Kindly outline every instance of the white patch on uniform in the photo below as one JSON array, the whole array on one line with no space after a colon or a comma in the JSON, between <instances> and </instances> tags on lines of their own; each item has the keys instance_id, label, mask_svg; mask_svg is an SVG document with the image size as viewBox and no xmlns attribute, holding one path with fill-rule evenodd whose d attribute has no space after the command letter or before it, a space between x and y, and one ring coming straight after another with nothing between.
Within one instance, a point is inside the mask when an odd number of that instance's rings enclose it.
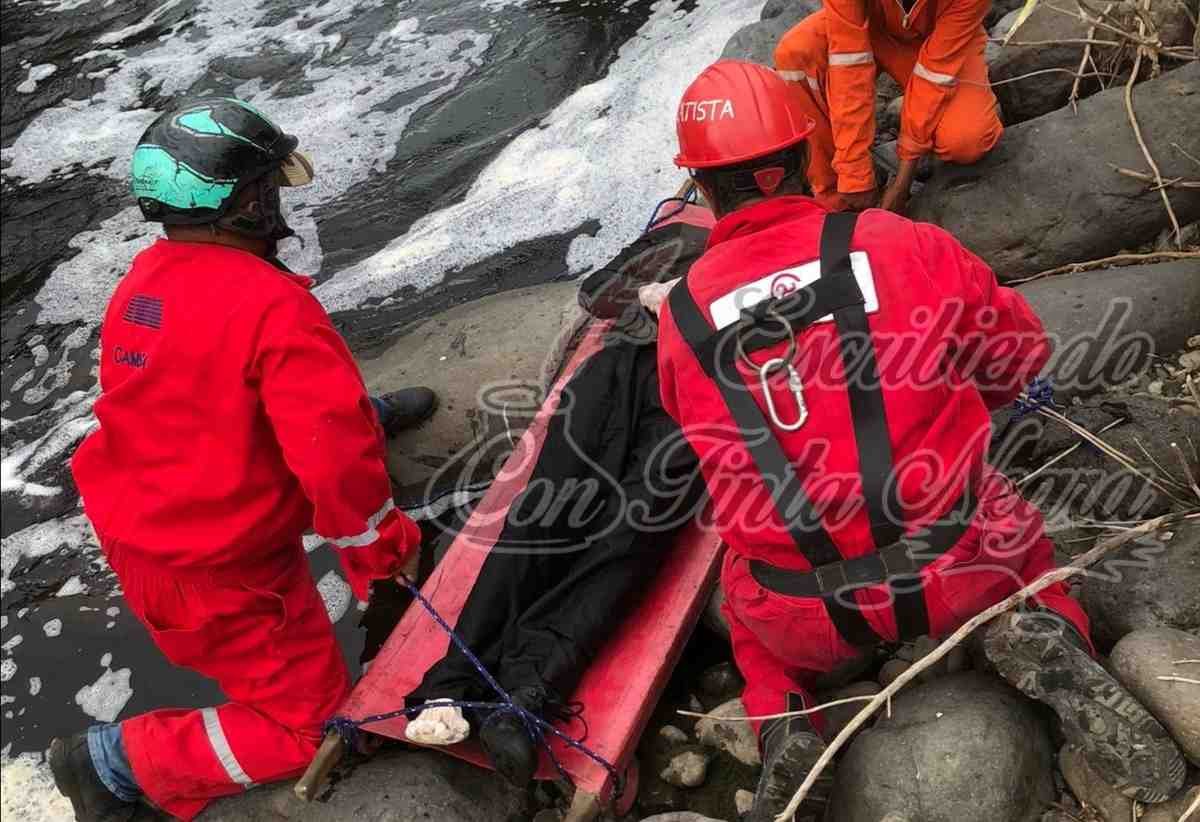
<instances>
[{"instance_id":1,"label":"white patch on uniform","mask_svg":"<svg viewBox=\"0 0 1200 822\"><path fill-rule=\"evenodd\" d=\"M102 722L114 722L134 693L130 685L131 669L126 667L113 672L105 663L106 670L95 682L80 689L75 696L75 701L84 713ZM111 661L111 653L105 657Z\"/></svg>"},{"instance_id":2,"label":"white patch on uniform","mask_svg":"<svg viewBox=\"0 0 1200 822\"><path fill-rule=\"evenodd\" d=\"M63 624L61 619L56 618L47 621L43 626L43 631L48 638L55 638L61 635Z\"/></svg>"},{"instance_id":3,"label":"white patch on uniform","mask_svg":"<svg viewBox=\"0 0 1200 822\"><path fill-rule=\"evenodd\" d=\"M348 612L353 593L348 583L335 571L331 570L324 575L317 584L317 589L323 601L331 622L336 624Z\"/></svg>"},{"instance_id":4,"label":"white patch on uniform","mask_svg":"<svg viewBox=\"0 0 1200 822\"><path fill-rule=\"evenodd\" d=\"M820 278L820 263L819 260L775 272L731 291L710 303L710 311L714 325L720 329L735 323L743 311L770 297L783 297L811 284ZM873 313L879 310L878 298L868 256L864 251L851 252L850 258L853 271L864 298L866 313ZM826 315L816 322L832 322L832 315Z\"/></svg>"}]
</instances>

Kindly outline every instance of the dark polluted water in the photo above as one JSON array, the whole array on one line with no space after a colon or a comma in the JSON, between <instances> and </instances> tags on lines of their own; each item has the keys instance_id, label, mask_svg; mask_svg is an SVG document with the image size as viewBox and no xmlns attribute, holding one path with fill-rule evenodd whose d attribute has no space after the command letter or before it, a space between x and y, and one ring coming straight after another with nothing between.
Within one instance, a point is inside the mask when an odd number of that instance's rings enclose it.
<instances>
[{"instance_id":1,"label":"dark polluted water","mask_svg":"<svg viewBox=\"0 0 1200 822\"><path fill-rule=\"evenodd\" d=\"M0 652L4 816L54 819L60 811L40 758L52 736L156 707L205 705L221 699L212 683L168 665L127 610L90 536L65 462L95 421L97 326L109 293L133 256L159 232L142 222L126 192L124 174L136 138L157 113L185 95L232 94L249 100L299 136L318 168L315 185L286 193L290 219L300 235L283 253L292 268L317 276L317 294L358 352L376 350L399 338L413 322L456 303L515 287L578 276L611 256L639 232L653 203L675 190L681 177L672 164L674 105L687 82L718 54L733 31L758 18L762 2L671 0L478 0L325 0L0 0L3 112L0 116L0 279L0 360L2 558ZM361 646L356 607L328 546L314 544L308 556L350 663Z\"/></svg>"}]
</instances>

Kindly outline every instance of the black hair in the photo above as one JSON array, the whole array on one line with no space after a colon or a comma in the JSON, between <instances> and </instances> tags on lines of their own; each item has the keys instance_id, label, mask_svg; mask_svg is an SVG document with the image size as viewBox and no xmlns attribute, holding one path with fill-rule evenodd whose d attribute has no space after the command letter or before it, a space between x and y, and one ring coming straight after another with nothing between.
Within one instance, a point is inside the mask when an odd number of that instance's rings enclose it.
<instances>
[{"instance_id":1,"label":"black hair","mask_svg":"<svg viewBox=\"0 0 1200 822\"><path fill-rule=\"evenodd\" d=\"M767 168L775 167L784 169L784 176L773 194L778 195L812 193L807 178L808 151L807 142L801 142L796 145L763 157L737 164L713 168L697 169L693 171L693 178L708 191L716 202L710 203L716 213L722 215L727 214L754 200L765 197L755 177L755 173Z\"/></svg>"}]
</instances>

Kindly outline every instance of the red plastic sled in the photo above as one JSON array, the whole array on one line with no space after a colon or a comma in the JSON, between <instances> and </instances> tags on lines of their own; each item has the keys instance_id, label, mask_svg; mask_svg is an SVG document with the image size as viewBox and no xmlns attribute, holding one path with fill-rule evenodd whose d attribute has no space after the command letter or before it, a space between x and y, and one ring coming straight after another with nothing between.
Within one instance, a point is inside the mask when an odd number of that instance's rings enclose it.
<instances>
[{"instance_id":1,"label":"red plastic sled","mask_svg":"<svg viewBox=\"0 0 1200 822\"><path fill-rule=\"evenodd\" d=\"M721 547L719 537L692 524L675 535L673 547L639 606L622 621L584 676L571 700L581 703L589 734L583 743L626 775L616 810L623 815L636 797L637 778L634 754L640 736L716 582ZM500 533L510 502L527 482L540 453L546 430L562 389L583 362L598 350L610 322L592 322L573 356L503 468L442 560L421 590L450 626L455 624L490 549ZM397 710L428 669L446 653L450 639L419 604L413 603L343 707L342 715L355 720ZM591 819L610 798L614 787L609 771L555 737L550 746L578 790L570 819ZM407 719L399 718L366 725L362 730L403 740ZM486 759L475 743L469 742L440 750L486 768ZM544 752L537 778L553 779L559 776ZM584 731L582 722L574 720L556 727L577 739Z\"/></svg>"}]
</instances>

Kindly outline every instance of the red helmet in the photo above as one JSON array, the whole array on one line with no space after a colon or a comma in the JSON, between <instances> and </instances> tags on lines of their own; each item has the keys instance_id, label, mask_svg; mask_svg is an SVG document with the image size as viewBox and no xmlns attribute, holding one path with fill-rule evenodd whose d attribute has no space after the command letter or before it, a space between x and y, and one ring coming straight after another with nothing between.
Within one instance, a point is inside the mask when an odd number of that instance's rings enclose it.
<instances>
[{"instance_id":1,"label":"red helmet","mask_svg":"<svg viewBox=\"0 0 1200 822\"><path fill-rule=\"evenodd\" d=\"M736 164L775 153L804 140L815 128L814 122L801 111L794 92L776 72L762 65L734 60L721 60L707 67L684 93L677 115L677 132L680 151L674 160L677 166L689 168L709 168Z\"/></svg>"}]
</instances>

